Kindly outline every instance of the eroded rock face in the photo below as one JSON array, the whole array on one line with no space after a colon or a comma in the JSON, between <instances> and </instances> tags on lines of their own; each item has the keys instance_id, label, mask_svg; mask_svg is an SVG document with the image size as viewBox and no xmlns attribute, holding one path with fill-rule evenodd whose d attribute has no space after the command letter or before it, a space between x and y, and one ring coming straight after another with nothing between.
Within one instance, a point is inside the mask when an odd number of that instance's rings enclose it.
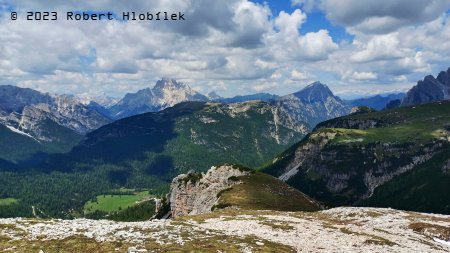
<instances>
[{"instance_id":1,"label":"eroded rock face","mask_svg":"<svg viewBox=\"0 0 450 253\"><path fill-rule=\"evenodd\" d=\"M377 143L361 146L357 145L358 139L354 139L355 145L338 145L331 143L336 137L336 133L328 132L318 132L310 135L309 140L297 148L289 162L285 162L282 174L277 175L279 179L318 199L326 197L304 186L305 182L334 194L346 195L347 200L344 204L353 204L363 199L367 199L373 195L375 189L396 177L413 169L429 160L442 149L446 140L435 141L418 147L413 143L396 144L392 143ZM447 167L443 166L442 171L448 171Z\"/></svg>"},{"instance_id":2,"label":"eroded rock face","mask_svg":"<svg viewBox=\"0 0 450 253\"><path fill-rule=\"evenodd\" d=\"M232 165L224 165L219 167L212 167L206 174L202 173L197 173L191 172L177 176L172 182L170 196L170 204L172 217L174 218L182 216L209 213L218 200L217 195L222 191L229 188L234 185L240 183L238 180L232 180L236 177L248 175L252 172L240 169Z\"/></svg>"}]
</instances>

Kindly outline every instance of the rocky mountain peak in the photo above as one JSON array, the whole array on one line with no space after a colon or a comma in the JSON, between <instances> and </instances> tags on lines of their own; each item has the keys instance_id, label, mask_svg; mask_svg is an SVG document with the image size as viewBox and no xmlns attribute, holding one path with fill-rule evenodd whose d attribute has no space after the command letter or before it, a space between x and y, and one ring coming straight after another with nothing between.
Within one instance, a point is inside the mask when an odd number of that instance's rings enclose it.
<instances>
[{"instance_id":1,"label":"rocky mountain peak","mask_svg":"<svg viewBox=\"0 0 450 253\"><path fill-rule=\"evenodd\" d=\"M401 106L406 106L417 105L431 102L436 101L450 99L450 68L446 71L440 72L437 78L431 75L426 76L423 80L419 81L416 86L412 87L408 92L406 96L402 101Z\"/></svg>"},{"instance_id":2,"label":"rocky mountain peak","mask_svg":"<svg viewBox=\"0 0 450 253\"><path fill-rule=\"evenodd\" d=\"M438 76L437 79L439 82L448 87L450 87L450 68L446 71L441 71Z\"/></svg>"},{"instance_id":3,"label":"rocky mountain peak","mask_svg":"<svg viewBox=\"0 0 450 253\"><path fill-rule=\"evenodd\" d=\"M295 96L303 100L304 101L312 103L317 102L321 102L326 101L328 97L334 97L333 93L331 91L328 87L327 85L323 84L320 82L315 82L311 84L310 84L300 91L296 93L294 93Z\"/></svg>"},{"instance_id":4,"label":"rocky mountain peak","mask_svg":"<svg viewBox=\"0 0 450 253\"><path fill-rule=\"evenodd\" d=\"M99 93L91 93L87 92L85 93L79 94L75 97L80 103L87 106L91 104L96 104L104 107L108 107L112 106L118 102L120 100L117 98L111 97L107 95L107 94L103 92Z\"/></svg>"},{"instance_id":5,"label":"rocky mountain peak","mask_svg":"<svg viewBox=\"0 0 450 253\"><path fill-rule=\"evenodd\" d=\"M189 89L191 88L187 85L181 82L178 82L174 79L170 79L164 78L158 81L157 81L153 89L154 90L156 91L161 90L176 90Z\"/></svg>"},{"instance_id":6,"label":"rocky mountain peak","mask_svg":"<svg viewBox=\"0 0 450 253\"><path fill-rule=\"evenodd\" d=\"M16 112L21 113L25 107L31 104L47 103L51 103L52 99L48 94L44 94L32 89L26 88L22 88L10 85L4 85L0 87L0 111L3 111L7 113Z\"/></svg>"},{"instance_id":7,"label":"rocky mountain peak","mask_svg":"<svg viewBox=\"0 0 450 253\"><path fill-rule=\"evenodd\" d=\"M135 93L128 93L124 98L114 105L109 108L111 117L115 119L119 119L139 114L150 112L157 112L182 102L191 101L208 101L207 97L197 92L186 84L177 81L173 79L168 79L164 78L159 80L152 89L148 88L139 91Z\"/></svg>"},{"instance_id":8,"label":"rocky mountain peak","mask_svg":"<svg viewBox=\"0 0 450 253\"><path fill-rule=\"evenodd\" d=\"M210 100L217 100L223 98L214 91L212 91L207 94L207 98Z\"/></svg>"}]
</instances>

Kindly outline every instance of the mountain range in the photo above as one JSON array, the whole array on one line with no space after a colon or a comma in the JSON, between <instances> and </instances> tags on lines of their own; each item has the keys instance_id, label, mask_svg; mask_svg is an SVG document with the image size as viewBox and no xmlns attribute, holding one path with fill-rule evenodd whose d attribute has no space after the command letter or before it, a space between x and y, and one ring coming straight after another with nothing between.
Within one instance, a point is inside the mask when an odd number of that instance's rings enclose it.
<instances>
[{"instance_id":1,"label":"mountain range","mask_svg":"<svg viewBox=\"0 0 450 253\"><path fill-rule=\"evenodd\" d=\"M316 82L295 93L284 96L273 96L266 94L238 97L236 103L226 102L216 94L205 96L174 80L163 79L152 88L127 95L117 103L108 99L96 102L92 98L82 99L66 95L52 95L12 86L0 86L0 138L4 139L0 144L0 199L16 199L15 205L0 208L0 216L7 217L14 215L32 216L31 205L50 217L70 218L83 216L83 208L88 201L95 201L96 196L121 189L149 189L156 194L166 193L171 180L179 174L192 170L203 171L218 164L231 163L257 168L278 178L316 199L329 205L391 205L398 208L449 213L447 201L433 193L448 192L447 163L449 102L440 102L377 112L369 108L362 107L352 110L351 105L333 94L326 85ZM376 97L358 104L373 102L380 107L391 98ZM437 80L443 82L445 75L440 73ZM419 179L425 179L426 184L419 185ZM400 202L398 192L404 192Z\"/></svg>"},{"instance_id":2,"label":"mountain range","mask_svg":"<svg viewBox=\"0 0 450 253\"><path fill-rule=\"evenodd\" d=\"M346 102L350 105L354 107L362 106L366 106L374 109L378 111L385 109L390 102L395 100L399 100L403 99L406 95L405 93L393 93L395 94L378 95L367 97L351 100L347 100Z\"/></svg>"},{"instance_id":3,"label":"mountain range","mask_svg":"<svg viewBox=\"0 0 450 253\"><path fill-rule=\"evenodd\" d=\"M292 114L300 121L309 123L313 126L323 120L347 114L350 110L350 106L333 94L327 86L318 82L309 85L299 92L285 96L279 96L266 93L261 93L249 95L226 98L221 97L214 92L203 95L197 92L184 83L169 79L163 79L158 81L153 88L147 88L134 93L128 93L120 100L115 104L108 106L103 106L93 100L88 106L100 113L114 120L149 112L157 112L182 102L192 101L226 103L226 104L246 102L255 100L273 103L278 106L282 106Z\"/></svg>"},{"instance_id":4,"label":"mountain range","mask_svg":"<svg viewBox=\"0 0 450 253\"><path fill-rule=\"evenodd\" d=\"M334 96L326 86L319 83L310 85L303 91L289 96L281 97L268 94L258 94L227 99L214 96L209 98L193 90L189 86L174 80L162 79L154 87L128 94L119 101L103 96L90 96L78 97L67 95L55 95L45 94L34 90L21 88L13 86L0 86L0 124L4 126L1 130L4 139L17 139L18 145L0 144L0 159L10 160L15 162L29 159L38 153L53 153L68 152L88 133L117 119L133 116L148 112L157 112L182 102L193 101L210 102L226 104L237 104L230 102L237 101L241 103L249 101L266 101L274 107L282 107L292 120L308 129L322 120L344 115L350 111L350 107ZM318 95L316 99L310 100L306 97L314 93Z\"/></svg>"},{"instance_id":5,"label":"mountain range","mask_svg":"<svg viewBox=\"0 0 450 253\"><path fill-rule=\"evenodd\" d=\"M251 167L261 166L272 157L297 141L301 140L310 130L307 124L296 121L292 116L283 109L262 101L251 101L242 103L226 104L199 102L184 102L159 112L142 114L116 121L87 134L83 140L68 153L61 156L57 155L57 159L63 159L68 167L73 167L71 160L76 164L85 163L92 167L96 164L107 165L121 165L126 173L131 175L135 172L150 175L155 175L161 178L169 180L180 173L186 172L193 168L200 170L205 170L216 164L229 162L236 163ZM55 161L50 160L49 165L58 164L57 170L60 165Z\"/></svg>"}]
</instances>

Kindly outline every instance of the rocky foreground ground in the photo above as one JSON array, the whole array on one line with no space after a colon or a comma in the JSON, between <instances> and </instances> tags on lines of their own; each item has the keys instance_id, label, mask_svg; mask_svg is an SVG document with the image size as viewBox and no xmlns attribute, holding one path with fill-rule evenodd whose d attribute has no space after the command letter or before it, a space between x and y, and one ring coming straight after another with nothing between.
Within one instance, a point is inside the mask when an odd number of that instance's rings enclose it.
<instances>
[{"instance_id":1,"label":"rocky foreground ground","mask_svg":"<svg viewBox=\"0 0 450 253\"><path fill-rule=\"evenodd\" d=\"M122 223L81 219L71 220L0 219L0 251L5 252L153 252L450 252L450 216L407 212L388 209L362 208L337 208L329 210L311 213L303 212L288 213L282 212L229 210L196 216L191 216L170 220L160 220L132 223Z\"/></svg>"}]
</instances>

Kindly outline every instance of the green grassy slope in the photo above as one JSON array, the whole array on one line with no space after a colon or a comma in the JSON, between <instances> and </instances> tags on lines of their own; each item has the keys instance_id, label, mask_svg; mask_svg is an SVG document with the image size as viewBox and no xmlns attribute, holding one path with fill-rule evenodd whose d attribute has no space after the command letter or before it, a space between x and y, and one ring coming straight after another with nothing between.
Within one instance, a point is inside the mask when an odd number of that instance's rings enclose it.
<instances>
[{"instance_id":1,"label":"green grassy slope","mask_svg":"<svg viewBox=\"0 0 450 253\"><path fill-rule=\"evenodd\" d=\"M122 210L132 206L143 200L145 198L150 196L148 191L144 191L140 192L126 194L109 195L101 195L97 196L95 200L91 200L85 204L84 209L86 213L98 211L109 212L113 212Z\"/></svg>"},{"instance_id":2,"label":"green grassy slope","mask_svg":"<svg viewBox=\"0 0 450 253\"><path fill-rule=\"evenodd\" d=\"M236 178L236 180L242 181L242 183L233 186L229 189L222 192L219 199L218 207L236 206L242 209L253 210L266 210L289 211L316 211L321 209L320 205L314 200L304 194L273 177L259 172L246 176Z\"/></svg>"}]
</instances>

